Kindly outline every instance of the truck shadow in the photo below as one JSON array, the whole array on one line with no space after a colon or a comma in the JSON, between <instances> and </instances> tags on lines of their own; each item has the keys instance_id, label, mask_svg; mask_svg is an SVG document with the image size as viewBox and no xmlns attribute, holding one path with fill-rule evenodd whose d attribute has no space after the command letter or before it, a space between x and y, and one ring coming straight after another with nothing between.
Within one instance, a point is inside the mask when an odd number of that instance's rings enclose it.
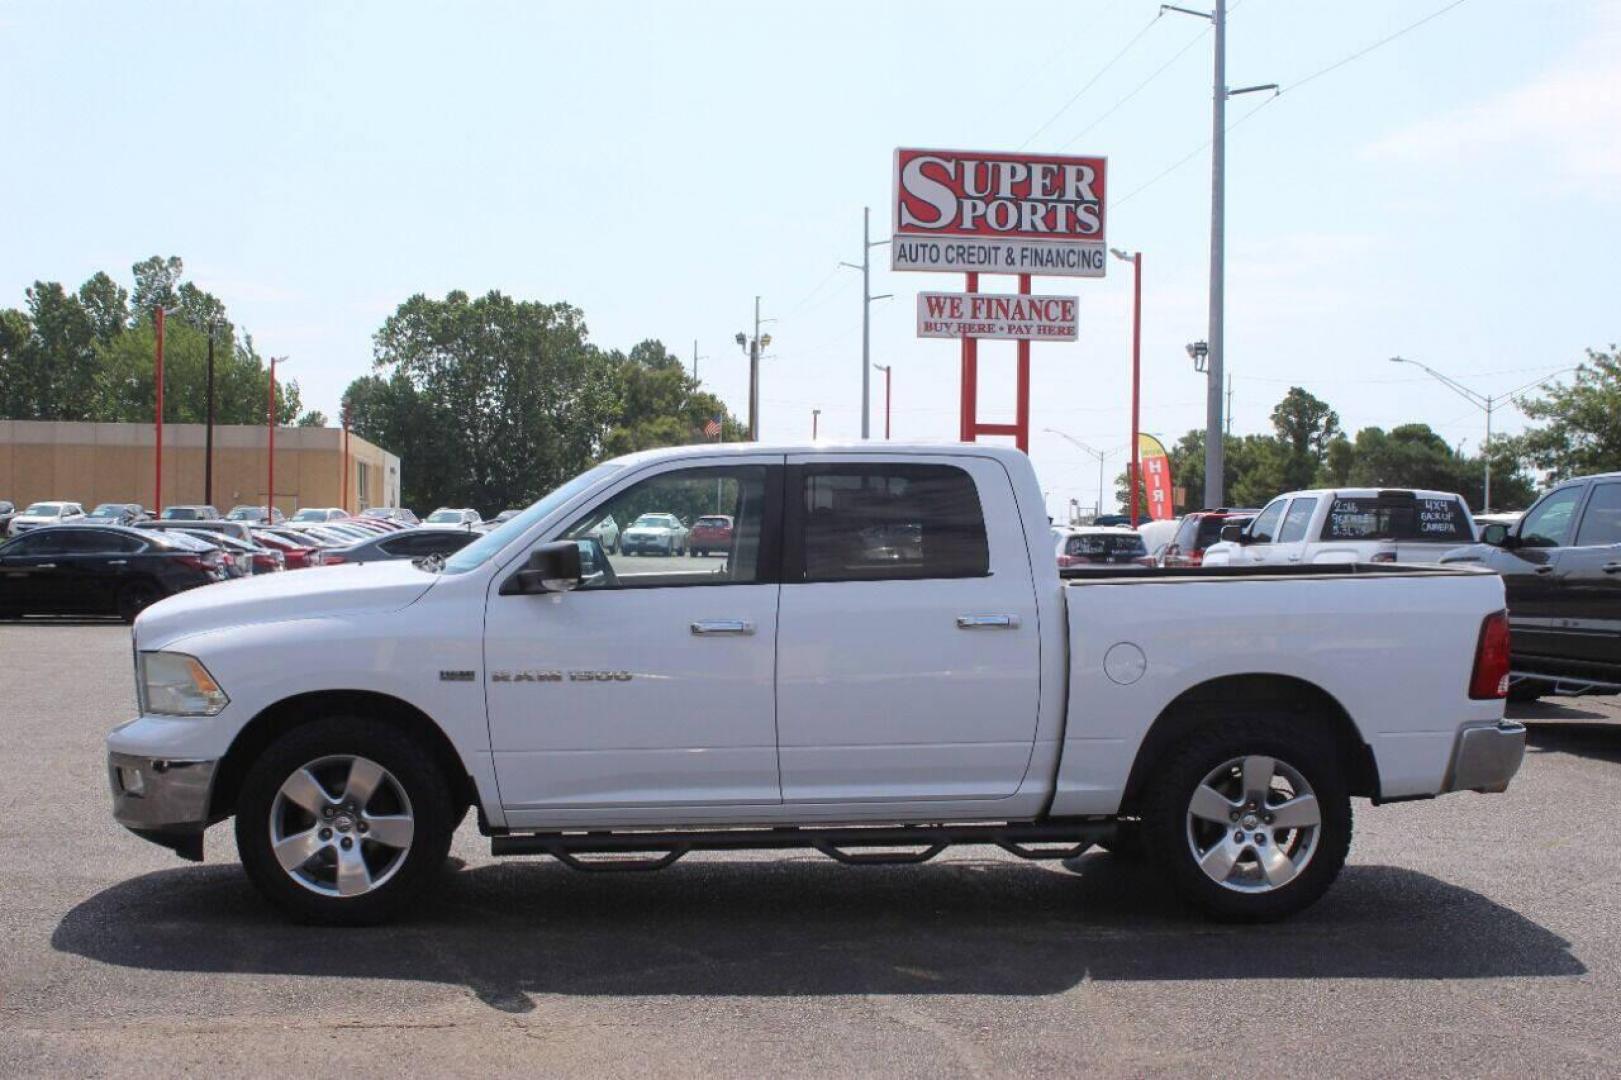
<instances>
[{"instance_id":1,"label":"truck shadow","mask_svg":"<svg viewBox=\"0 0 1621 1080\"><path fill-rule=\"evenodd\" d=\"M1527 743L1530 750L1537 753L1564 753L1621 764L1621 725L1610 723L1556 722L1541 721L1527 724Z\"/></svg>"},{"instance_id":2,"label":"truck shadow","mask_svg":"<svg viewBox=\"0 0 1621 1080\"><path fill-rule=\"evenodd\" d=\"M1266 927L1210 924L1172 904L1146 871L1094 854L1077 862L1079 873L1002 861L959 860L910 868L848 868L808 859L693 859L657 874L580 874L549 863L503 863L450 872L432 900L393 927L337 931L288 924L262 902L236 866L212 865L154 872L111 887L68 911L51 938L56 950L134 969L410 980L465 986L491 1008L518 1013L532 1010L531 994L614 995L1054 994L1093 980L1384 978L1433 980L1582 974L1587 970L1559 936L1483 896L1410 870L1384 866L1350 866L1325 900L1295 920Z\"/></svg>"}]
</instances>

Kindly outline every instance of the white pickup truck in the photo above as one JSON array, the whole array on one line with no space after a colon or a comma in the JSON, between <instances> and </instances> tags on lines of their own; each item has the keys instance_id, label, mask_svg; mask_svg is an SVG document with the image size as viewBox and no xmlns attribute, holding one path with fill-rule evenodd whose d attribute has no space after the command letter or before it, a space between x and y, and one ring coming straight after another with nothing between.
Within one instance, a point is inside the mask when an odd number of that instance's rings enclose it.
<instances>
[{"instance_id":1,"label":"white pickup truck","mask_svg":"<svg viewBox=\"0 0 1621 1080\"><path fill-rule=\"evenodd\" d=\"M242 864L265 896L297 919L355 925L389 918L421 892L445 861L451 834L471 806L496 855L550 855L573 867L659 868L692 851L812 847L847 862L920 861L955 843L995 844L1026 858L1075 856L1092 845L1147 854L1182 895L1217 918L1270 919L1296 912L1326 891L1348 854L1353 795L1387 803L1463 790L1503 791L1522 760L1525 729L1503 720L1509 649L1501 579L1470 569L1337 567L1100 571L1066 581L1055 566L1040 487L1022 453L984 446L884 445L834 447L696 446L645 452L597 465L450 557L252 578L189 592L147 608L133 627L139 714L107 737L115 818L137 834L200 860L204 828L232 815ZM723 513L735 521L727 558L611 557L591 531L606 516L632 521L648 507L689 516Z\"/></svg>"}]
</instances>

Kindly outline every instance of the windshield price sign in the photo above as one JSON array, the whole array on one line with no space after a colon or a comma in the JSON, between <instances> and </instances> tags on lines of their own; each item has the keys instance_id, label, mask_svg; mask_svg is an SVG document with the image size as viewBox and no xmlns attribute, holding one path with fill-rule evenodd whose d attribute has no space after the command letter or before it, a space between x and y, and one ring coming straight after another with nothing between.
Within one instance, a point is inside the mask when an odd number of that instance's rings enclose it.
<instances>
[{"instance_id":1,"label":"windshield price sign","mask_svg":"<svg viewBox=\"0 0 1621 1080\"><path fill-rule=\"evenodd\" d=\"M1078 341L1078 297L1011 294L923 292L917 297L917 335L926 338L960 338L965 337L1021 340Z\"/></svg>"},{"instance_id":2,"label":"windshield price sign","mask_svg":"<svg viewBox=\"0 0 1621 1080\"><path fill-rule=\"evenodd\" d=\"M892 270L1103 277L1106 265L1105 220L1106 158L911 149L896 150Z\"/></svg>"}]
</instances>

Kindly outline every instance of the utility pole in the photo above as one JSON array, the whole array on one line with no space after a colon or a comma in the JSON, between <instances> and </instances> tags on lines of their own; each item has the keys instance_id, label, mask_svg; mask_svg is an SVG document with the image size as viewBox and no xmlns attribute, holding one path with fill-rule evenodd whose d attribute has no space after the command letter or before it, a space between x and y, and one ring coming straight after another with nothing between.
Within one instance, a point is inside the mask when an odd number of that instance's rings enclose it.
<instances>
[{"instance_id":1,"label":"utility pole","mask_svg":"<svg viewBox=\"0 0 1621 1080\"><path fill-rule=\"evenodd\" d=\"M748 427L750 441L759 441L759 363L761 351L771 344L771 334L760 334L760 324L776 321L771 318L762 319L760 315L760 296L755 296L754 333L752 337L740 331L735 336L735 340L750 361Z\"/></svg>"},{"instance_id":2,"label":"utility pole","mask_svg":"<svg viewBox=\"0 0 1621 1080\"><path fill-rule=\"evenodd\" d=\"M1277 92L1277 84L1266 84L1230 90L1226 86L1225 63L1227 0L1215 0L1213 12L1205 12L1169 4L1161 4L1161 12L1168 11L1204 18L1212 22L1214 42L1212 101L1212 158L1208 350L1205 455L1205 507L1217 507L1223 504L1224 452L1224 232L1225 210L1225 102L1231 96L1269 89Z\"/></svg>"},{"instance_id":3,"label":"utility pole","mask_svg":"<svg viewBox=\"0 0 1621 1080\"><path fill-rule=\"evenodd\" d=\"M892 365L883 365L873 364L874 368L883 372L885 376L885 405L884 438L887 442L891 437L891 415Z\"/></svg>"},{"instance_id":4,"label":"utility pole","mask_svg":"<svg viewBox=\"0 0 1621 1080\"><path fill-rule=\"evenodd\" d=\"M207 346L206 413L205 440L205 481L204 504L213 506L212 485L213 443L215 412L215 392L214 388L215 370L215 324L210 322Z\"/></svg>"},{"instance_id":5,"label":"utility pole","mask_svg":"<svg viewBox=\"0 0 1621 1080\"><path fill-rule=\"evenodd\" d=\"M812 408L813 430L812 440L816 441L819 434L819 417L822 410L818 408Z\"/></svg>"},{"instance_id":6,"label":"utility pole","mask_svg":"<svg viewBox=\"0 0 1621 1080\"><path fill-rule=\"evenodd\" d=\"M862 263L858 265L842 261L840 266L860 270L862 274L863 308L862 331L862 363L861 438L865 440L870 438L870 372L872 365L870 359L870 309L872 301L890 298L893 294L882 294L875 296L870 293L870 253L872 248L889 244L889 240L874 242L870 241L870 207L863 207L863 242Z\"/></svg>"},{"instance_id":7,"label":"utility pole","mask_svg":"<svg viewBox=\"0 0 1621 1080\"><path fill-rule=\"evenodd\" d=\"M698 353L698 341L695 339L693 343L693 364L692 377L695 383L698 381L698 366L700 359L708 359L708 356L700 357Z\"/></svg>"}]
</instances>

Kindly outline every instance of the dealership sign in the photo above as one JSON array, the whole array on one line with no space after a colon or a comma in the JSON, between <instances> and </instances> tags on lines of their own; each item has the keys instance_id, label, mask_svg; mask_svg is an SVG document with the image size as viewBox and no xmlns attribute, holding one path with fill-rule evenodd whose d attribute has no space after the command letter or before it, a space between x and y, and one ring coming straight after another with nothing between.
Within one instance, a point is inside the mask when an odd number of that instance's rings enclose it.
<instances>
[{"instance_id":1,"label":"dealership sign","mask_svg":"<svg viewBox=\"0 0 1621 1080\"><path fill-rule=\"evenodd\" d=\"M1018 294L923 292L917 297L917 335L926 338L982 338L1023 340L1076 341L1078 337L1078 297Z\"/></svg>"},{"instance_id":2,"label":"dealership sign","mask_svg":"<svg viewBox=\"0 0 1621 1080\"><path fill-rule=\"evenodd\" d=\"M895 151L892 259L893 270L1104 277L1106 260L1105 227L1106 162L1104 158L910 149Z\"/></svg>"}]
</instances>

